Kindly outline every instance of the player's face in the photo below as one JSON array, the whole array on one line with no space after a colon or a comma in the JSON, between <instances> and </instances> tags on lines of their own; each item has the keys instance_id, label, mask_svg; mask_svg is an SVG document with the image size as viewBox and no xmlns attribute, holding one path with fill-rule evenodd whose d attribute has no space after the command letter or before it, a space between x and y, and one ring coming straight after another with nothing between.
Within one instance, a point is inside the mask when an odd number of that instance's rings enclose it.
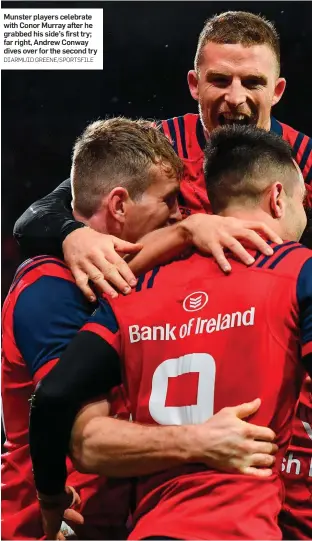
<instances>
[{"instance_id":1,"label":"player's face","mask_svg":"<svg viewBox=\"0 0 312 541\"><path fill-rule=\"evenodd\" d=\"M182 219L177 200L177 196L179 189L179 183L172 171L167 168L160 165L156 165L151 168L151 172L153 179L149 187L143 194L141 198L135 201L131 201L127 208L126 218L123 233L123 238L135 242L144 235L154 230L174 223Z\"/></svg>"},{"instance_id":2,"label":"player's face","mask_svg":"<svg viewBox=\"0 0 312 541\"><path fill-rule=\"evenodd\" d=\"M189 86L192 97L198 101L200 115L204 127L209 133L217 127L227 124L252 124L265 129L270 129L270 118L271 108L281 99L286 84L285 80L277 77L277 63L273 51L266 45L257 45L246 47L240 44L220 44L209 42L203 49L198 73L190 71L188 75Z\"/></svg>"}]
</instances>

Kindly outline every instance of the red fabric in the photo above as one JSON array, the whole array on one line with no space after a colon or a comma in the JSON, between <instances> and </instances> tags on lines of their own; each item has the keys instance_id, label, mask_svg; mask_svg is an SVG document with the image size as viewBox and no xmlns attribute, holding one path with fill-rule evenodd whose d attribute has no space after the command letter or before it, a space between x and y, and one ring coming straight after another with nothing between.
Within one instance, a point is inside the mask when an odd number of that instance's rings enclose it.
<instances>
[{"instance_id":1,"label":"red fabric","mask_svg":"<svg viewBox=\"0 0 312 541\"><path fill-rule=\"evenodd\" d=\"M184 175L180 187L179 201L182 215L186 216L194 212L205 213L212 213L211 206L206 191L203 170L203 156L202 143L198 138L199 134L204 137L198 114L187 114L182 117L184 128L184 133L181 132L176 118L172 119L175 133L175 140L170 136L169 123L171 119L162 121L162 125L164 132L171 141L176 142L175 149L178 154L184 163ZM300 133L300 132L283 123L279 123L281 127L282 136L293 148ZM305 135L296 154L296 159L299 165L303 157L304 152L309 144L311 147L311 140ZM311 150L302 171L304 178L311 177L312 161L312 152ZM307 186L308 194L307 201L307 205L312 208L312 186ZM183 157L182 144L183 139L187 152L187 157Z\"/></svg>"},{"instance_id":2,"label":"red fabric","mask_svg":"<svg viewBox=\"0 0 312 541\"><path fill-rule=\"evenodd\" d=\"M10 292L4 303L2 318L3 337L2 342L2 401L6 435L5 452L2 456L2 472L1 476L2 488L2 519L1 526L3 540L43 539L43 533L40 514L33 478L28 442L29 400L37 382L48 373L57 361L53 360L41 367L32 379L23 359L15 343L13 328L13 316L14 306L20 293L43 274L57 276L74 281L70 272L60 266L46 264L36 267L22 277L23 271L34 264L33 259L22 268L16 277ZM128 516L129 508L130 486L129 481L108 480L104 477L83 474L76 472L68 459L68 484L73 486L79 493L82 501L80 509L85 519L85 526L81 528L79 537L83 539L119 539ZM129 412L126 406L122 389L115 389L112 396L112 413L125 418L129 418Z\"/></svg>"},{"instance_id":3,"label":"red fabric","mask_svg":"<svg viewBox=\"0 0 312 541\"><path fill-rule=\"evenodd\" d=\"M302 539L307 540L312 538L312 393L312 385L311 380L308 376L304 383L293 424L293 433L290 445L286 456L283 460L281 475L285 486L286 497L281 518L281 522L283 533L285 539Z\"/></svg>"},{"instance_id":4,"label":"red fabric","mask_svg":"<svg viewBox=\"0 0 312 541\"><path fill-rule=\"evenodd\" d=\"M130 540L159 535L182 539L281 539L281 533L276 520L284 499L283 486L279 477L281 463L291 436L291 424L304 375L299 356L297 291L297 277L303 264L310 256L310 251L295 244L293 249L273 269L268 268L265 257L261 256L250 269L233 260L233 272L228 276L223 275L211 258L202 258L196 254L189 259L160 268L152 287L147 287L147 276L142 283L142 288L132 299L125 297L110 301L120 329L115 334L106 329L103 336L113 344L123 360L127 386L134 420L145 424L185 424L201 422L225 406L233 406L260 397L262 401L260 409L251 419L253 423L270 427L276 432L279 449L274 475L266 480L212 471L197 465L191 465L141 478L137 490L137 507L134 517L134 527ZM194 395L193 380L185 384L181 374L195 374L198 378L197 403L193 407ZM174 378L176 387L183 386L183 403L174 401L175 391L171 385ZM213 393L209 384L215 377L213 404L209 404L209 398ZM192 312L185 310L195 304L198 309ZM280 255L287 250L285 246L277 250ZM278 256L273 256L270 262L276 262ZM263 268L256 266L264 261ZM133 302L137 308L133 314Z\"/></svg>"}]
</instances>

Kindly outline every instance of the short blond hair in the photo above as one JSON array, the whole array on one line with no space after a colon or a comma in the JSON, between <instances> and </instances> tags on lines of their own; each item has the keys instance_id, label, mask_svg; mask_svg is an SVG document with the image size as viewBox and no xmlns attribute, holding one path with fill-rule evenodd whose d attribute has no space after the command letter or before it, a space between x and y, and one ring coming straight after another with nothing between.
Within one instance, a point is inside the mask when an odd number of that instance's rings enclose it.
<instances>
[{"instance_id":1,"label":"short blond hair","mask_svg":"<svg viewBox=\"0 0 312 541\"><path fill-rule=\"evenodd\" d=\"M86 218L91 217L97 210L104 196L108 194L114 187L121 186L127 189L131 198L136 199L140 197L150 184L153 178L149 173L152 165L160 163L180 180L183 172L183 163L176 154L168 139L152 122L144 120L131 120L122 116L109 119L96 121L89 125L77 140L73 149L71 177L75 209Z\"/></svg>"}]
</instances>

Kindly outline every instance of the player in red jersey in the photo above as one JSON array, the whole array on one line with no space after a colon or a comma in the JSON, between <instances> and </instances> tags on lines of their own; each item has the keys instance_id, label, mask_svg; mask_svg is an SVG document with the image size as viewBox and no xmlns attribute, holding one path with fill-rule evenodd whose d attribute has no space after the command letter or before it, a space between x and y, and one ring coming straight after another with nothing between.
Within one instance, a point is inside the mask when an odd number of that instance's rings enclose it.
<instances>
[{"instance_id":1,"label":"player in red jersey","mask_svg":"<svg viewBox=\"0 0 312 541\"><path fill-rule=\"evenodd\" d=\"M62 260L47 256L39 256L28 261L18 269L3 309L2 376L2 395L6 435L5 452L2 457L2 539L32 539L43 537L40 512L33 480L28 441L29 400L36 384L48 373L55 364L59 355L95 309L94 305L85 301L68 268ZM92 209L89 219L99 231L113 232L125 238L135 239L150 229L180 219L176 197L182 165L166 138L147 122L132 122L125 118L91 124L78 141L75 150L74 182L75 194L74 212L90 214L90 207L97 204L94 200L95 187L98 198L102 195L100 211ZM121 538L128 512L129 497L129 484L92 475L83 475L74 470L72 464L68 459L69 484L79 491L81 499L80 511L85 519L84 527L75 526L76 534L85 539ZM112 396L112 414L129 418L129 412L116 390ZM121 251L132 249L132 244L110 236L112 247ZM111 177L108 185L105 167L112 175L113 167L116 175L114 187ZM237 429L245 424L233 415L232 426ZM242 463L249 453L237 451ZM168 460L168 451L164 445L162 460ZM115 160L116 149L123 149L118 155L118 165ZM129 164L132 160L132 176L129 176ZM100 185L98 181L99 169L102 173ZM73 511L68 511L68 518L73 518ZM129 154L125 140L132 149ZM119 186L122 175L124 186ZM157 165L153 161L154 153Z\"/></svg>"},{"instance_id":2,"label":"player in red jersey","mask_svg":"<svg viewBox=\"0 0 312 541\"><path fill-rule=\"evenodd\" d=\"M2 348L2 400L6 439L2 461L2 538L7 540L43 538L43 531L39 506L33 478L28 439L29 401L36 385L54 366L60 353L94 311L94 305L86 301L76 284L70 271L63 261L49 256L39 256L27 261L18 269L3 307L2 322L3 333ZM86 158L85 139L90 147L93 136L95 148L100 139L102 146L102 154L98 156L94 167L110 167L122 130L121 145L127 138L131 140L134 159L145 145L146 155L138 165L143 176L145 164L146 178L124 179L124 183L130 193L134 192L141 196L138 203L129 201L137 216L128 208L122 235L127 238L127 227L133 234L140 236L152 227L163 226L169 221L179 219L176 197L182 166L166 138L147 122L137 123L119 119L91 125L77 143L76 152L82 171ZM83 539L105 539L125 537L125 525L129 511L130 482L106 479L95 475L84 475L74 470L72 463L68 460L69 484L80 493L81 505L79 510L84 518L84 526L75 526L76 533ZM99 230L111 231L123 222L124 213L119 209L114 208L128 192L117 181L117 188L101 178L100 196L105 196L104 212L94 216L94 226ZM75 210L92 203L82 172L79 179L75 179L76 191ZM111 397L112 405L111 414L130 419L124 395L116 389ZM156 156L168 162L168 170L172 170L172 179L168 178L159 165L159 171L153 169L153 159L147 160L152 137ZM112 245L121 250L131 251L133 244L111 237ZM127 170L131 156L120 157L119 169ZM148 221L144 219L144 197L148 191L148 204L145 210L148 214ZM172 199L172 206L162 204L161 195ZM88 160L88 177L91 184L91 161ZM69 519L78 518L71 509L67 514ZM120 221L116 218L117 211Z\"/></svg>"},{"instance_id":3,"label":"player in red jersey","mask_svg":"<svg viewBox=\"0 0 312 541\"><path fill-rule=\"evenodd\" d=\"M206 156L205 173L214 211L225 216L253 216L270 224L286 241L281 245L275 245L272 257L255 254L255 262L249 269L234 259L232 273L228 276L223 274L212 259L195 254L188 258L157 268L139 278L135 296L137 309L134 314L131 296L109 301L101 300L99 308L66 350L53 370L36 390L31 411L31 444L35 478L39 487L50 487L49 468L53 465L54 474L65 485L62 450L52 456L49 449L62 433L71 424L83 398L83 388L90 379L100 378L105 391L121 381L123 372L134 421L142 424L185 425L196 441L196 427L220 409L257 395L262 399L261 407L252 419L275 430L279 449L272 477L259 478L218 471L200 464L201 458L194 456L193 464L138 478L137 503L134 515L134 528L129 539L167 538L181 539L282 539L277 519L283 501L283 488L279 473L280 465L291 436L291 423L306 369L312 375L312 252L296 241L301 235L307 221L303 206L305 190L302 174L293 161L290 147L275 136L262 130L236 127L224 129L212 135ZM78 367L83 373L73 381L65 375L69 365ZM95 433L89 432L85 438L100 443L99 423ZM65 421L57 407L59 400L70 412ZM46 430L43 421L48 409L50 426L59 426L58 430ZM56 387L62 377L62 390ZM89 453L95 444L89 441Z\"/></svg>"},{"instance_id":4,"label":"player in red jersey","mask_svg":"<svg viewBox=\"0 0 312 541\"><path fill-rule=\"evenodd\" d=\"M203 175L203 150L206 140L217 126L227 123L241 123L256 124L279 135L292 145L295 158L304 176L307 190L307 205L311 208L312 156L312 142L308 136L276 120L271 114L271 109L282 97L285 87L285 80L279 77L280 57L278 36L272 24L253 14L238 12L228 12L212 18L206 23L199 40L195 61L195 69L189 72L188 79L190 91L199 104L200 115L189 114L162 121L162 127L165 134L170 137L176 151L185 163L185 176L181 184L179 200L181 212L185 215L195 212L211 212L211 206L205 189ZM15 233L23 248L37 254L40 244L49 245L54 252L63 249L67 261L85 294L91 296L88 282L90 265L95 265L100 271L99 286L106 292L110 287L105 280L112 258L104 237L91 230L86 229L72 219L70 185L69 179L57 190L32 206L16 224ZM218 240L224 247L226 235L222 233ZM220 252L219 260L225 269L226 263ZM311 231L310 238L304 236L304 243L311 245Z\"/></svg>"},{"instance_id":5,"label":"player in red jersey","mask_svg":"<svg viewBox=\"0 0 312 541\"><path fill-rule=\"evenodd\" d=\"M177 153L184 162L185 174L180 186L179 203L183 216L196 212L212 212L205 188L203 173L203 151L206 140L215 128L226 123L240 123L253 124L278 134L292 146L295 158L304 176L307 186L307 204L312 205L311 189L312 143L309 137L285 124L281 123L271 116L271 109L282 97L286 82L280 75L280 55L278 35L272 23L254 14L242 12L226 12L207 20L199 39L195 59L195 69L189 72L188 81L191 94L199 103L199 114L190 114L162 121L162 129L172 142ZM98 284L105 293L113 292L105 277L113 261L104 237L86 228L72 218L70 182L69 178L52 193L32 205L15 225L15 236L27 254L35 255L49 246L51 254L57 255L63 250L67 261L82 290L88 297L93 296L87 283L90 277L90 265L97 267L102 277ZM227 236L220 231L219 242L227 247ZM218 259L224 269L227 263L221 253ZM120 281L112 279L112 283L119 289ZM116 264L116 275L120 272Z\"/></svg>"},{"instance_id":6,"label":"player in red jersey","mask_svg":"<svg viewBox=\"0 0 312 541\"><path fill-rule=\"evenodd\" d=\"M291 442L286 456L283 460L282 469L282 477L285 487L285 501L280 519L284 539L303 539L308 540L312 538L312 389L311 378L307 377L304 383L300 396L296 414L293 424L293 433Z\"/></svg>"},{"instance_id":7,"label":"player in red jersey","mask_svg":"<svg viewBox=\"0 0 312 541\"><path fill-rule=\"evenodd\" d=\"M6 437L2 459L1 479L2 483L1 520L2 539L11 540L39 539L44 538L40 510L34 483L29 450L29 401L36 384L49 372L56 362L56 358L78 331L94 310L94 305L86 302L75 283L69 270L61 260L47 256L39 256L28 261L18 269L3 307L2 324L3 331L2 344L2 392L3 414ZM125 526L129 510L130 485L126 482L116 481L107 482L106 478L95 475L85 475L76 471L69 459L67 463L69 485L79 492L81 500L79 511L84 516L84 526L80 525L81 518L72 510L68 510L66 518L75 523L73 527L79 538L88 539L118 538L125 533ZM112 413L125 418L130 418L122 393L114 392L115 399L112 404Z\"/></svg>"}]
</instances>

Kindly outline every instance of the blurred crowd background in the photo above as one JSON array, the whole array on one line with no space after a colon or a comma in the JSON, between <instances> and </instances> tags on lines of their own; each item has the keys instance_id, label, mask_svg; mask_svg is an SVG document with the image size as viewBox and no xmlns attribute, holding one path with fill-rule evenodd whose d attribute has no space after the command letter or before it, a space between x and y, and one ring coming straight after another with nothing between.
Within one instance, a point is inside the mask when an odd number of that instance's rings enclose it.
<instances>
[{"instance_id":1,"label":"blurred crowd background","mask_svg":"<svg viewBox=\"0 0 312 541\"><path fill-rule=\"evenodd\" d=\"M312 132L311 86L310 77L312 62L312 3L296 1L229 2L193 1L58 2L2 2L2 8L103 8L104 54L103 71L59 71L55 70L35 71L2 71L2 301L6 294L16 267L20 261L18 247L12 236L13 225L21 213L34 201L50 191L69 175L71 151L74 140L90 121L107 116L120 115L160 119L197 111L197 105L189 95L186 79L187 71L192 68L198 36L207 18L216 13L229 10L243 10L262 14L275 23L281 36L282 72L288 82L286 93L273 112L278 119L311 136Z\"/></svg>"}]
</instances>

